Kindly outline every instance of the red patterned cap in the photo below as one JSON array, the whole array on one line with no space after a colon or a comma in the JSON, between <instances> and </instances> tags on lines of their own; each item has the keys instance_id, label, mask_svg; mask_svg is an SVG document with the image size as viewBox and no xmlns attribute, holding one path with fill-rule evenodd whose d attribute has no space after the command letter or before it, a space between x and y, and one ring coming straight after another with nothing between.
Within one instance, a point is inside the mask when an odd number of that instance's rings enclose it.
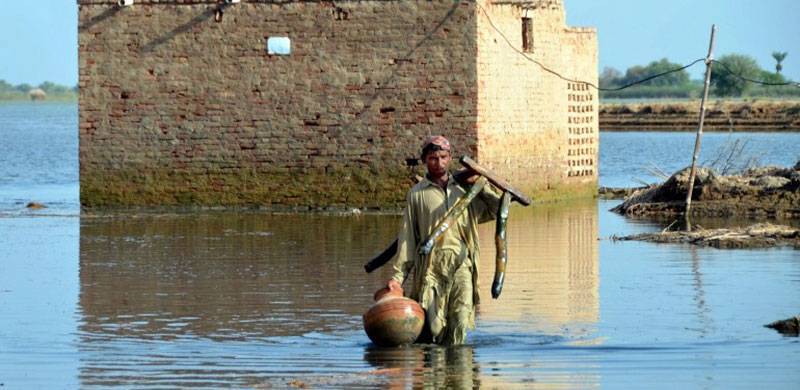
<instances>
[{"instance_id":1,"label":"red patterned cap","mask_svg":"<svg viewBox=\"0 0 800 390\"><path fill-rule=\"evenodd\" d=\"M439 135L435 136L431 136L427 138L422 147L423 156L428 152L442 150L447 151L451 151L451 146L449 141L443 136Z\"/></svg>"}]
</instances>

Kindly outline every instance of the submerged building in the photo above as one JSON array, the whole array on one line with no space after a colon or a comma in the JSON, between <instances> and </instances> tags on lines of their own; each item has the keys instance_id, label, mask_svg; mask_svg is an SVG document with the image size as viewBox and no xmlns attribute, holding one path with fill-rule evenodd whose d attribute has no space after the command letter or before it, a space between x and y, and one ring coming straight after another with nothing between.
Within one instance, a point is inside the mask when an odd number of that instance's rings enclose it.
<instances>
[{"instance_id":1,"label":"submerged building","mask_svg":"<svg viewBox=\"0 0 800 390\"><path fill-rule=\"evenodd\" d=\"M566 27L563 0L386 0L382 1L204 0L79 0L80 167L81 203L88 206L186 204L219 205L279 205L381 207L401 204L410 185L409 170L425 136L442 133L451 139L458 155L468 154L536 198L589 195L596 190L598 142L598 94L583 81L597 84L597 41L595 29Z\"/></svg>"}]
</instances>

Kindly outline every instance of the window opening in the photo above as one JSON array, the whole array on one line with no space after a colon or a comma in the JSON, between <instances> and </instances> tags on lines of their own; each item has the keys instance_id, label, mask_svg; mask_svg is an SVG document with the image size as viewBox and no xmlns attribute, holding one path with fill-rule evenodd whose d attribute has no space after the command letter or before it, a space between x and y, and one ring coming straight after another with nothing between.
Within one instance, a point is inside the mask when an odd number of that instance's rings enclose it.
<instances>
[{"instance_id":1,"label":"window opening","mask_svg":"<svg viewBox=\"0 0 800 390\"><path fill-rule=\"evenodd\" d=\"M526 17L522 17L522 47L524 52L533 52L533 39L532 18Z\"/></svg>"}]
</instances>

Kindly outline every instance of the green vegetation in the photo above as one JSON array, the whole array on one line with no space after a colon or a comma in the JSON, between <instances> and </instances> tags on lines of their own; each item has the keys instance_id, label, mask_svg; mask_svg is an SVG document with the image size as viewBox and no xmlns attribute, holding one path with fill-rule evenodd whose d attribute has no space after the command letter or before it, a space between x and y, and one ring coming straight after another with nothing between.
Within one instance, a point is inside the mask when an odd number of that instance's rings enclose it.
<instances>
[{"instance_id":1,"label":"green vegetation","mask_svg":"<svg viewBox=\"0 0 800 390\"><path fill-rule=\"evenodd\" d=\"M758 65L756 60L751 56L736 54L729 54L719 58L719 63L725 66L715 72L712 71L711 82L715 94L723 96L729 96L740 97L747 90L751 87L751 83L743 79L748 79L752 80L757 79L762 75L763 71Z\"/></svg>"},{"instance_id":2,"label":"green vegetation","mask_svg":"<svg viewBox=\"0 0 800 390\"><path fill-rule=\"evenodd\" d=\"M664 58L658 61L654 61L645 66L633 66L626 71L625 76L614 80L606 80L606 82L615 85L624 85L638 81L649 77L655 75L669 72L675 69L682 68L681 64L670 62L668 59ZM690 84L690 79L688 73L684 70L670 73L664 75L647 81L641 84L643 86L684 86Z\"/></svg>"},{"instance_id":3,"label":"green vegetation","mask_svg":"<svg viewBox=\"0 0 800 390\"><path fill-rule=\"evenodd\" d=\"M0 101L20 101L33 100L56 101L77 101L78 95L78 87L69 87L46 81L37 86L31 86L30 84L24 83L17 85L12 85L4 80L0 80Z\"/></svg>"},{"instance_id":4,"label":"green vegetation","mask_svg":"<svg viewBox=\"0 0 800 390\"><path fill-rule=\"evenodd\" d=\"M762 69L753 57L740 54L730 54L720 57L712 70L711 96L722 98L734 97L751 98L784 98L795 99L800 98L800 87L793 85L776 86L759 84L746 81L741 78L776 84L791 82L781 74L783 68L781 63L789 53L783 52L773 52L772 56L776 59L775 73ZM617 91L601 91L600 95L601 99L692 99L699 98L702 93L703 85L701 80L690 80L687 70L679 70L628 88ZM600 73L599 82L601 88L618 88L652 76L681 68L682 64L674 63L665 58L642 66L637 65L628 69L624 74L615 68L606 68ZM740 76L731 75L731 71Z\"/></svg>"}]
</instances>

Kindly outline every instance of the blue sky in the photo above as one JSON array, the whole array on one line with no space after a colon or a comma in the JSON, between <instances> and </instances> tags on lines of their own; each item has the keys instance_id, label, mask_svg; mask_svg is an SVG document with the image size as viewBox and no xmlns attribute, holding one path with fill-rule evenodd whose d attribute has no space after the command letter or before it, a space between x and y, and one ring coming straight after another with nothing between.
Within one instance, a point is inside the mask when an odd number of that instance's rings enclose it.
<instances>
[{"instance_id":1,"label":"blue sky","mask_svg":"<svg viewBox=\"0 0 800 390\"><path fill-rule=\"evenodd\" d=\"M755 57L763 69L774 71L775 62L771 55L773 51L790 52L783 64L783 75L800 82L800 0L565 0L568 24L578 26L592 26L598 28L600 51L600 68L611 66L623 71L632 65L645 64L655 59L666 57L674 62L685 64L707 55L711 25L715 23L718 27L715 57L732 53L741 53ZM690 69L691 78L701 79L705 68L700 64Z\"/></svg>"},{"instance_id":2,"label":"blue sky","mask_svg":"<svg viewBox=\"0 0 800 390\"><path fill-rule=\"evenodd\" d=\"M623 71L632 65L643 64L665 57L675 62L686 63L704 56L707 50L711 23L719 25L717 45L717 57L727 53L743 53L755 57L764 69L774 70L773 51L786 51L790 53L784 63L784 74L795 80L800 80L800 0L565 0L568 24L576 26L592 26L598 28L600 47L600 68L611 66ZM0 78L16 85L24 82L36 85L46 80L73 86L77 83L77 6L75 0L0 0L3 12L0 29ZM693 78L701 78L703 66L694 66L690 72Z\"/></svg>"}]
</instances>

